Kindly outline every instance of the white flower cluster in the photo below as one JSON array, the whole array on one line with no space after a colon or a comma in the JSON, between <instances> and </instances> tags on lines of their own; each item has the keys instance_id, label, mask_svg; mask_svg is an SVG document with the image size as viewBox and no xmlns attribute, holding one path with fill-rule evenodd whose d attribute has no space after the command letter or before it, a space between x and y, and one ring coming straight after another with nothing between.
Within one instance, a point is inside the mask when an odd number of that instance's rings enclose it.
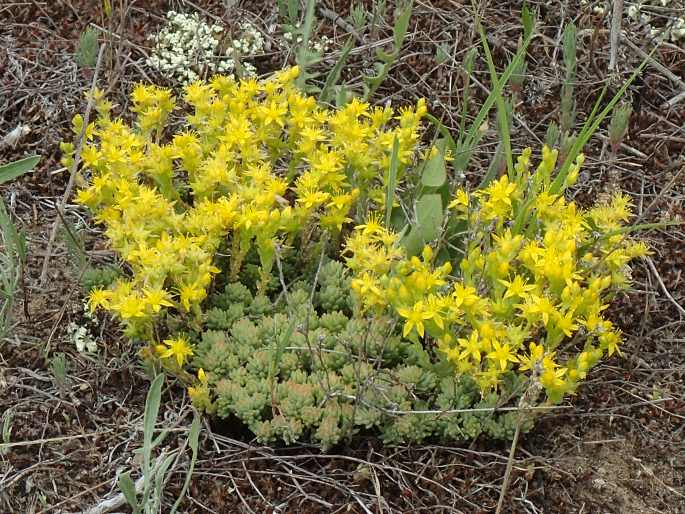
<instances>
[{"instance_id":1,"label":"white flower cluster","mask_svg":"<svg viewBox=\"0 0 685 514\"><path fill-rule=\"evenodd\" d=\"M663 28L651 26L653 18L648 8L643 10L643 7L648 7L652 5L659 7L668 7L675 3L670 0L639 0L633 3L628 6L627 13L629 17L649 27L650 35L654 37L660 36L664 39L669 39L675 43L685 39L685 17L672 17Z\"/></svg>"},{"instance_id":2,"label":"white flower cluster","mask_svg":"<svg viewBox=\"0 0 685 514\"><path fill-rule=\"evenodd\" d=\"M78 352L83 354L85 351L92 352L97 351L97 344L88 329L84 326L79 325L73 322L71 322L67 327L67 331L70 341L75 345Z\"/></svg>"},{"instance_id":3,"label":"white flower cluster","mask_svg":"<svg viewBox=\"0 0 685 514\"><path fill-rule=\"evenodd\" d=\"M680 0L638 0L627 4L627 8L625 12L629 18L641 23L648 27L651 36L655 37L659 36L665 40L669 39L673 42L685 41L685 17L672 17L664 27L654 27L651 22L653 18L647 9L643 10L643 7L653 6L662 8L677 5ZM593 13L602 16L608 12L603 4L597 4L593 6ZM590 2L587 0L581 0L581 6L587 6ZM673 7L674 11L677 9Z\"/></svg>"},{"instance_id":4,"label":"white flower cluster","mask_svg":"<svg viewBox=\"0 0 685 514\"><path fill-rule=\"evenodd\" d=\"M317 40L310 39L308 46L310 50L312 50L317 53L322 54L326 53L329 49L333 41L328 37L324 35ZM303 39L298 30L300 28L300 24L298 22L292 30L285 30L282 37L289 43L293 43L298 44L302 43Z\"/></svg>"},{"instance_id":5,"label":"white flower cluster","mask_svg":"<svg viewBox=\"0 0 685 514\"><path fill-rule=\"evenodd\" d=\"M221 36L225 31L224 27L218 24L209 24L200 19L198 13L187 14L170 11L167 14L168 21L158 34L149 37L154 43L153 53L147 61L148 65L167 75L171 75L182 83L187 84L199 79L202 72L230 74L237 68L235 58L257 54L264 50L264 38L257 28L249 22L240 23L240 37L231 41L225 53L221 51ZM256 69L252 64L241 60L239 64L243 75L256 75Z\"/></svg>"}]
</instances>

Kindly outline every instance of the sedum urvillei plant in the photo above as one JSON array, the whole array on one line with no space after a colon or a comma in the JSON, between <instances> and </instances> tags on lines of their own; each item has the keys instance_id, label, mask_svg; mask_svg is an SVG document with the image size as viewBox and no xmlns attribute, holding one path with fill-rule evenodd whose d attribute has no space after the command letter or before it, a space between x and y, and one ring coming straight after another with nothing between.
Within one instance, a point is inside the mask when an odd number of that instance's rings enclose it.
<instances>
[{"instance_id":1,"label":"sedum urvillei plant","mask_svg":"<svg viewBox=\"0 0 685 514\"><path fill-rule=\"evenodd\" d=\"M382 180L395 140L399 145L399 158L404 168L413 162L420 135L420 121L426 110L425 101L396 113L390 107L375 108L356 100L335 111L318 105L313 97L303 95L293 86L299 70L292 67L263 80L216 76L210 83L196 82L185 87L183 120L176 120L177 103L170 90L141 84L131 94L134 121L130 125L112 116L112 105L98 93L95 100L99 118L85 130L87 142L81 155L84 169L91 175L87 184L78 191L77 202L90 208L112 246L126 263L131 273L114 281L110 286L93 289L88 299L92 310L102 306L121 319L126 335L145 341L171 364L182 366L193 351L185 334L165 339L156 323L170 312L182 319L184 328L198 330L203 320L202 303L215 276L224 270L231 282L238 279L249 251L257 252L259 263L259 291L264 291L272 280L276 253L297 245L300 256L320 240L337 240L355 205L382 207ZM72 158L73 144L63 144L66 163ZM80 132L84 122L78 114L74 120L74 130ZM230 256L221 263L219 254Z\"/></svg>"},{"instance_id":2,"label":"sedum urvillei plant","mask_svg":"<svg viewBox=\"0 0 685 514\"><path fill-rule=\"evenodd\" d=\"M584 211L565 199L562 190L575 181L583 161L582 153L571 167L563 182L553 176L558 151L543 147L541 163L531 172L531 149L523 150L511 179L508 174L473 192L457 189L449 206L450 221L459 235L454 260L426 246L420 256L409 257L398 243L399 237L374 220L357 228L347 243L348 265L354 274L352 286L364 310L374 313L392 313L403 322L403 335L414 340L432 341L453 366L456 374L473 377L484 394L499 390L501 385L514 377L526 387L537 384L545 390L548 402L555 403L574 390L600 358L618 352L622 334L603 314L615 289L627 287L630 275L629 260L647 253L645 244L628 239L625 225L631 214L629 198L617 194L610 202Z\"/></svg>"},{"instance_id":3,"label":"sedum urvillei plant","mask_svg":"<svg viewBox=\"0 0 685 514\"><path fill-rule=\"evenodd\" d=\"M241 420L262 442L312 440L327 448L356 433L373 430L389 442L468 439L482 433L504 439L532 426L532 417L523 417L510 405L555 404L573 392L601 358L619 352L621 332L603 315L615 291L630 284L629 260L647 253L646 246L629 238L630 202L622 195L585 210L566 200L563 191L575 182L583 162L582 154L557 166L558 151L543 147L540 163L533 169L531 149L526 149L499 179L490 175L476 190L457 189L450 194L445 162L455 156L440 140L416 163L425 101L399 111L371 106L356 99L337 109L326 108L296 89L297 67L262 80L222 77L188 85L180 106L168 89L140 85L132 92L133 123L113 117L111 105L98 93L95 100L99 118L85 130L86 144L81 156L88 179L76 199L90 209L124 263L124 273L91 279L90 309L104 308L120 318L126 334L145 343L144 355L187 381L194 406L222 418ZM398 184L419 183L423 189L401 231L402 217L392 206L407 200ZM84 121L76 116L73 129L80 134ZM64 144L67 163L74 147ZM405 181L409 170L421 175Z\"/></svg>"},{"instance_id":4,"label":"sedum urvillei plant","mask_svg":"<svg viewBox=\"0 0 685 514\"><path fill-rule=\"evenodd\" d=\"M353 299L349 294L350 280L341 262L330 261L321 267L315 294L311 296L309 281L299 281L289 292L289 302L266 302L242 284L232 283L210 299L212 316L196 350L195 366L199 368L198 381L189 391L195 405L222 418L238 418L263 442L311 440L329 448L352 434L373 429L388 443L422 441L430 437L465 440L486 433L492 437L511 438L515 424L514 412L492 413L499 397L493 394L482 396L475 382L469 375L458 376L438 364L442 362L431 349L403 340L392 317L388 314L367 318L353 315ZM460 412L475 407L475 412Z\"/></svg>"}]
</instances>

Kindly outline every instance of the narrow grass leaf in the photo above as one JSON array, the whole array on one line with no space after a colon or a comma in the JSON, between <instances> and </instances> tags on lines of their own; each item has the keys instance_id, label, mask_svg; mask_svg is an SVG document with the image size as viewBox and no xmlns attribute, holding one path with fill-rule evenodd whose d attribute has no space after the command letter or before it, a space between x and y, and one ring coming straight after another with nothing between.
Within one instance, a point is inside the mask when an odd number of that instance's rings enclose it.
<instances>
[{"instance_id":1,"label":"narrow grass leaf","mask_svg":"<svg viewBox=\"0 0 685 514\"><path fill-rule=\"evenodd\" d=\"M588 118L565 160L557 176L550 186L550 193L557 194L561 192L572 164L582 149L599 127L601 123L612 110L614 106L624 94L627 89L642 71L657 48L654 48L646 58L641 63L598 115L593 117L592 115ZM593 110L593 115L598 107L599 99Z\"/></svg>"},{"instance_id":2,"label":"narrow grass leaf","mask_svg":"<svg viewBox=\"0 0 685 514\"><path fill-rule=\"evenodd\" d=\"M40 159L40 156L34 155L0 166L0 184L6 183L19 177L32 170L36 166Z\"/></svg>"},{"instance_id":3,"label":"narrow grass leaf","mask_svg":"<svg viewBox=\"0 0 685 514\"><path fill-rule=\"evenodd\" d=\"M397 179L399 164L399 142L397 137L394 137L392 152L390 162L390 166L388 174L388 179L386 183L385 214L385 224L388 229L390 227L395 191L397 183Z\"/></svg>"},{"instance_id":4,"label":"narrow grass leaf","mask_svg":"<svg viewBox=\"0 0 685 514\"><path fill-rule=\"evenodd\" d=\"M514 71L519 68L520 64L524 57L533 35L533 25L531 21L525 21L533 18L530 12L525 7L523 16L524 22L524 37L522 42L513 59L505 69L503 73L499 78L499 83L495 85L481 107L476 117L470 127L463 143L460 147L459 153L455 155L455 164L458 170L465 170L476 143L482 136L480 129L490 110L496 101L496 96L501 94L501 90L508 82Z\"/></svg>"},{"instance_id":5,"label":"narrow grass leaf","mask_svg":"<svg viewBox=\"0 0 685 514\"><path fill-rule=\"evenodd\" d=\"M349 38L346 42L341 51L341 55L334 66L328 74L324 85L319 96L319 102L329 103L333 96L333 89L340 79L341 72L343 67L346 62L350 52L354 47L354 42L352 38Z\"/></svg>"},{"instance_id":6,"label":"narrow grass leaf","mask_svg":"<svg viewBox=\"0 0 685 514\"><path fill-rule=\"evenodd\" d=\"M168 477L167 474L168 469L177 457L178 452L176 450L171 452L168 456L166 456L159 466L155 466L155 481L154 496L153 500L156 507L162 504L163 501L164 485Z\"/></svg>"},{"instance_id":7,"label":"narrow grass leaf","mask_svg":"<svg viewBox=\"0 0 685 514\"><path fill-rule=\"evenodd\" d=\"M460 124L459 122L458 142L461 147L465 133L466 122L470 97L470 88L474 65L477 54L477 49L474 47L468 51L464 61L465 81L463 87L462 106Z\"/></svg>"},{"instance_id":8,"label":"narrow grass leaf","mask_svg":"<svg viewBox=\"0 0 685 514\"><path fill-rule=\"evenodd\" d=\"M497 115L500 131L500 141L502 145L507 166L508 178L513 179L514 170L510 136L509 129L510 119L508 109L507 109L500 84L500 79L497 73L487 40L483 27L479 25L479 32L493 87L493 92L497 105ZM519 69L524 60L518 60L516 66L512 71Z\"/></svg>"},{"instance_id":9,"label":"narrow grass leaf","mask_svg":"<svg viewBox=\"0 0 685 514\"><path fill-rule=\"evenodd\" d=\"M143 452L145 473L149 472L151 455L153 447L153 439L154 429L160 406L161 400L161 391L165 376L162 372L156 376L151 385L146 400L144 418L144 433Z\"/></svg>"},{"instance_id":10,"label":"narrow grass leaf","mask_svg":"<svg viewBox=\"0 0 685 514\"><path fill-rule=\"evenodd\" d=\"M201 428L201 417L196 411L189 432L188 441L192 454L187 474L181 491L171 510L171 514L175 514L187 492L194 470L195 465L197 461L198 451L199 436Z\"/></svg>"},{"instance_id":11,"label":"narrow grass leaf","mask_svg":"<svg viewBox=\"0 0 685 514\"><path fill-rule=\"evenodd\" d=\"M128 472L119 475L118 481L117 482L118 486L127 502L131 508L134 514L140 514L140 507L137 500L137 495L135 489L135 485Z\"/></svg>"}]
</instances>

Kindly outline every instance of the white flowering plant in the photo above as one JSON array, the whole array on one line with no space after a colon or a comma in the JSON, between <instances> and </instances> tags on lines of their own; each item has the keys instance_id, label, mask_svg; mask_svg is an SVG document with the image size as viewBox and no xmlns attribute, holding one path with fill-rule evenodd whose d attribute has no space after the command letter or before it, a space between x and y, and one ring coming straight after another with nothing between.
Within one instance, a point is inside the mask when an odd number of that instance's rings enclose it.
<instances>
[{"instance_id":1,"label":"white flowering plant","mask_svg":"<svg viewBox=\"0 0 685 514\"><path fill-rule=\"evenodd\" d=\"M291 46L303 44L303 40L301 24L297 22L294 26L286 25L283 28L283 38L286 42L286 46ZM318 38L310 38L307 42L307 49L318 54L324 54L329 51L333 43L332 39L325 35L323 35Z\"/></svg>"},{"instance_id":2,"label":"white flowering plant","mask_svg":"<svg viewBox=\"0 0 685 514\"><path fill-rule=\"evenodd\" d=\"M201 78L204 73L211 74L217 73L230 74L240 71L241 75L256 76L256 67L242 58L261 53L264 48L264 39L261 33L252 23L245 21L238 25L238 37L234 39L228 38L227 28L220 24L210 24L202 20L197 13L189 14L168 11L167 16L167 24L156 34L149 37L155 43L152 54L146 63L161 73L172 77L183 84L189 84Z\"/></svg>"},{"instance_id":3,"label":"white flowering plant","mask_svg":"<svg viewBox=\"0 0 685 514\"><path fill-rule=\"evenodd\" d=\"M651 37L661 37L665 40L671 40L674 44L685 40L685 16L665 16L667 20L665 26L661 27L654 26L653 21L657 18L664 18L664 16L656 16L659 11L655 11L654 6L658 9L668 8L679 9L681 13L683 9L676 6L681 2L674 2L671 0L640 0L630 4L627 9L627 15L634 20L648 27Z\"/></svg>"}]
</instances>

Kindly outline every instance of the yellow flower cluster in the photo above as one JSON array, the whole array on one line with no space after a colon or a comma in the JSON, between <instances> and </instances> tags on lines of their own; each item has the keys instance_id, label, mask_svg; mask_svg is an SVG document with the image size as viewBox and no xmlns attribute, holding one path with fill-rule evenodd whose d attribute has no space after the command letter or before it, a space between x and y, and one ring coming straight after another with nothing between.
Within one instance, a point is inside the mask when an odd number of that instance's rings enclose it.
<instances>
[{"instance_id":1,"label":"yellow flower cluster","mask_svg":"<svg viewBox=\"0 0 685 514\"><path fill-rule=\"evenodd\" d=\"M130 278L120 279L111 288L94 290L90 295L90 308L104 307L120 316L128 335L146 339L161 356L178 358L180 365L187 354L175 351L183 345L160 346L152 322L168 308L200 318L200 306L215 275L220 272L214 257L220 251L230 254L230 279L235 279L248 252L254 246L260 257L263 285L269 280L276 246L302 245L326 231L337 236L361 198L371 198L388 169L394 141L398 140L402 169L413 161L420 137L421 119L426 112L425 101L396 113L390 107L374 108L356 99L341 109L325 108L293 86L299 70L292 67L261 81L253 78L240 81L217 75L209 83L197 82L186 86L184 98L187 105L179 109L170 91L154 86L137 85L131 96L135 121L130 125L112 116L112 105L96 93L97 121L86 128L87 142L82 153L83 168L90 174L89 182L77 192L77 202L90 208L112 245L131 270ZM84 125L80 116L73 125L79 132ZM185 114L185 121L174 116L177 110ZM172 133L171 125L184 128Z\"/></svg>"},{"instance_id":2,"label":"yellow flower cluster","mask_svg":"<svg viewBox=\"0 0 685 514\"><path fill-rule=\"evenodd\" d=\"M357 228L347 242L348 264L354 274L353 287L362 309L374 312L390 309L404 322L404 336L412 338L430 336L444 356L455 366L456 372L473 376L484 391L495 389L508 373L527 374L543 386L550 401L555 402L574 391L589 369L603 357L618 351L622 335L603 314L610 289L627 285L629 275L628 262L633 258L648 253L645 244L631 241L621 228L631 215L629 201L625 196L616 196L608 203L583 212L561 195L550 193L551 176L557 153L545 147L541 164L534 174L529 173L531 150L525 150L518 160L515 179L504 176L475 192L458 189L449 205L449 215L467 226L461 259L455 259L456 276L452 276L452 265L448 260L438 264L432 248L426 245L421 256L408 258L399 243L399 237L385 229L376 218ZM582 162L582 155L571 169L566 183L574 181Z\"/></svg>"}]
</instances>

